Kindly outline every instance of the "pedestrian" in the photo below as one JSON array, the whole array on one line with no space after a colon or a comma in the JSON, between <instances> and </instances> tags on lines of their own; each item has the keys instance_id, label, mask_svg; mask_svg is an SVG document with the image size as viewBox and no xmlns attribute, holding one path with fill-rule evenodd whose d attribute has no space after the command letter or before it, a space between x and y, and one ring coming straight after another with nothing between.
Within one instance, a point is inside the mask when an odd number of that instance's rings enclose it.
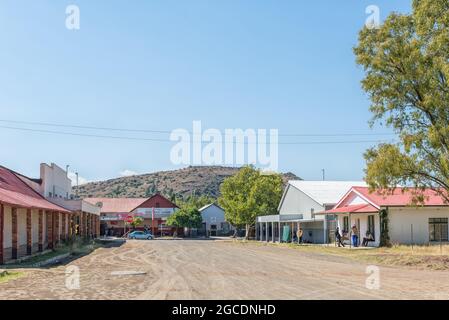
<instances>
[{"instance_id":1,"label":"pedestrian","mask_svg":"<svg viewBox=\"0 0 449 320\"><path fill-rule=\"evenodd\" d=\"M335 233L336 243L337 241L338 247L344 246L342 247L345 247L344 242L343 244L342 239L340 234L339 227L337 227Z\"/></svg>"},{"instance_id":2,"label":"pedestrian","mask_svg":"<svg viewBox=\"0 0 449 320\"><path fill-rule=\"evenodd\" d=\"M354 224L352 228L352 239L353 245L354 247L358 247L358 230L355 224Z\"/></svg>"},{"instance_id":3,"label":"pedestrian","mask_svg":"<svg viewBox=\"0 0 449 320\"><path fill-rule=\"evenodd\" d=\"M303 233L303 232L302 228L299 228L298 232L297 230L297 234L298 244L302 243Z\"/></svg>"}]
</instances>

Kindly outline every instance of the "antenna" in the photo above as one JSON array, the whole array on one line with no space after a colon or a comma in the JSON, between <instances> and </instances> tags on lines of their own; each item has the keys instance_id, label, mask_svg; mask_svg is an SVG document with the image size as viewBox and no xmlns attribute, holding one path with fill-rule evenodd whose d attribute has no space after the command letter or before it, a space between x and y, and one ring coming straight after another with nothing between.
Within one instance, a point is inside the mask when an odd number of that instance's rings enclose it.
<instances>
[{"instance_id":1,"label":"antenna","mask_svg":"<svg viewBox=\"0 0 449 320\"><path fill-rule=\"evenodd\" d=\"M325 169L322 169L322 180L325 181Z\"/></svg>"}]
</instances>

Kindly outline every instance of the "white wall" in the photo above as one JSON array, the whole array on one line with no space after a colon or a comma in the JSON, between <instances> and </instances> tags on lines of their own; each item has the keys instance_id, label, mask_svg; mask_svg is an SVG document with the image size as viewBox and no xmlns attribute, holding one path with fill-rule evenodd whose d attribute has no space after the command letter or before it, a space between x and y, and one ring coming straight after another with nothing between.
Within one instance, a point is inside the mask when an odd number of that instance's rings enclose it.
<instances>
[{"instance_id":1,"label":"white wall","mask_svg":"<svg viewBox=\"0 0 449 320\"><path fill-rule=\"evenodd\" d=\"M59 218L58 233L59 237L62 233L63 226L62 221L62 214L60 213L56 214L60 217Z\"/></svg>"},{"instance_id":2,"label":"white wall","mask_svg":"<svg viewBox=\"0 0 449 320\"><path fill-rule=\"evenodd\" d=\"M210 227L211 225L215 225L217 226L217 230L222 230L222 223L226 221L225 220L224 210L214 205L212 205L202 211L201 212L202 217L203 219L203 223L206 223L206 230L210 231Z\"/></svg>"},{"instance_id":3,"label":"white wall","mask_svg":"<svg viewBox=\"0 0 449 320\"><path fill-rule=\"evenodd\" d=\"M362 213L360 214L351 214L349 225L349 232L351 232L351 229L354 224L359 228L359 236L360 244L362 243L363 239L366 235L368 228L368 216L373 215L374 217L374 233L375 242L369 242L369 246L378 246L380 242L380 221L379 214L375 213L369 214ZM337 225L339 228L340 232L343 236L344 226L344 215L338 215ZM346 215L348 217L350 215Z\"/></svg>"},{"instance_id":4,"label":"white wall","mask_svg":"<svg viewBox=\"0 0 449 320\"><path fill-rule=\"evenodd\" d=\"M46 244L48 239L47 238L47 231L46 214L44 210L43 213L42 221L43 225L43 234L42 232L43 239L43 243Z\"/></svg>"},{"instance_id":5,"label":"white wall","mask_svg":"<svg viewBox=\"0 0 449 320\"><path fill-rule=\"evenodd\" d=\"M42 180L42 192L45 197L52 197L65 198L70 197L71 191L71 180L67 176L66 171L55 164L52 163L51 166L44 163L40 167L40 176Z\"/></svg>"},{"instance_id":6,"label":"white wall","mask_svg":"<svg viewBox=\"0 0 449 320\"><path fill-rule=\"evenodd\" d=\"M28 244L27 243L26 216L27 209L17 209L17 213L18 231L18 244L19 246Z\"/></svg>"},{"instance_id":7,"label":"white wall","mask_svg":"<svg viewBox=\"0 0 449 320\"><path fill-rule=\"evenodd\" d=\"M289 185L280 208L280 214L302 214L304 219L312 219L311 210L312 208L315 214L326 209L307 195L302 192L293 186Z\"/></svg>"},{"instance_id":8,"label":"white wall","mask_svg":"<svg viewBox=\"0 0 449 320\"><path fill-rule=\"evenodd\" d=\"M4 210L4 248L11 248L12 246L12 228L11 207L5 205Z\"/></svg>"},{"instance_id":9,"label":"white wall","mask_svg":"<svg viewBox=\"0 0 449 320\"><path fill-rule=\"evenodd\" d=\"M438 208L432 207L421 207L415 208L411 207L395 208L388 208L389 216L389 233L391 242L395 243L412 244L411 227L413 224L413 244L425 244L429 243L429 218L449 218L449 208L442 207Z\"/></svg>"},{"instance_id":10,"label":"white wall","mask_svg":"<svg viewBox=\"0 0 449 320\"><path fill-rule=\"evenodd\" d=\"M39 217L38 210L32 210L32 242L33 244L38 243L38 235L39 221Z\"/></svg>"}]
</instances>

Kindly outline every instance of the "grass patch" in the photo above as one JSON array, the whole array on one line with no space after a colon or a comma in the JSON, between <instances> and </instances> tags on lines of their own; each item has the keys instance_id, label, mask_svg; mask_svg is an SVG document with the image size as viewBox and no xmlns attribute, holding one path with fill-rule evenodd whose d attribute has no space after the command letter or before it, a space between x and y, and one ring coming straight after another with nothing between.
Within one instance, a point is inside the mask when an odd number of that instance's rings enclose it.
<instances>
[{"instance_id":1,"label":"grass patch","mask_svg":"<svg viewBox=\"0 0 449 320\"><path fill-rule=\"evenodd\" d=\"M76 258L81 256L86 255L101 247L104 247L104 245L96 241L84 242L80 240L72 243L68 243L60 245L52 251L42 254L34 256L16 263L3 266L5 269L28 268L39 267L39 263L48 260L55 258L62 255L69 254L69 258Z\"/></svg>"},{"instance_id":2,"label":"grass patch","mask_svg":"<svg viewBox=\"0 0 449 320\"><path fill-rule=\"evenodd\" d=\"M277 244L279 243L269 243L254 241L239 241L237 240L233 243L238 243L243 245L247 244L264 246L268 245L275 246L280 246L294 249L302 252L336 256L346 258L365 263L388 266L394 266L409 267L421 269L436 270L449 270L449 245L445 244L441 246L437 244L433 245L407 246L409 245L394 245L389 248L381 248L357 249L341 248L335 247L332 243L328 246L314 245L301 245L289 243Z\"/></svg>"},{"instance_id":3,"label":"grass patch","mask_svg":"<svg viewBox=\"0 0 449 320\"><path fill-rule=\"evenodd\" d=\"M0 283L5 283L11 280L17 279L23 276L25 274L22 272L14 272L4 271L0 271Z\"/></svg>"}]
</instances>

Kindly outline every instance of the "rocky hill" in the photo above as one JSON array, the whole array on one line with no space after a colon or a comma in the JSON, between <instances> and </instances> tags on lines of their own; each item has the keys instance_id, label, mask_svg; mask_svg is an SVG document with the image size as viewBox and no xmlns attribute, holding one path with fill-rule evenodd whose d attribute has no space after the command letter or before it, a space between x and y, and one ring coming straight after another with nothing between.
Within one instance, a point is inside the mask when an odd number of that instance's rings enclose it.
<instances>
[{"instance_id":1,"label":"rocky hill","mask_svg":"<svg viewBox=\"0 0 449 320\"><path fill-rule=\"evenodd\" d=\"M103 181L94 182L79 186L78 192L80 197L146 197L155 193L159 192L169 197L185 197L193 194L198 196L205 195L217 198L219 195L219 187L224 179L236 173L240 169L232 167L210 166L191 166L183 169L168 171L163 171L133 176L119 178ZM283 174L284 184L289 180L301 179L291 172ZM73 190L75 194L76 186Z\"/></svg>"}]
</instances>

